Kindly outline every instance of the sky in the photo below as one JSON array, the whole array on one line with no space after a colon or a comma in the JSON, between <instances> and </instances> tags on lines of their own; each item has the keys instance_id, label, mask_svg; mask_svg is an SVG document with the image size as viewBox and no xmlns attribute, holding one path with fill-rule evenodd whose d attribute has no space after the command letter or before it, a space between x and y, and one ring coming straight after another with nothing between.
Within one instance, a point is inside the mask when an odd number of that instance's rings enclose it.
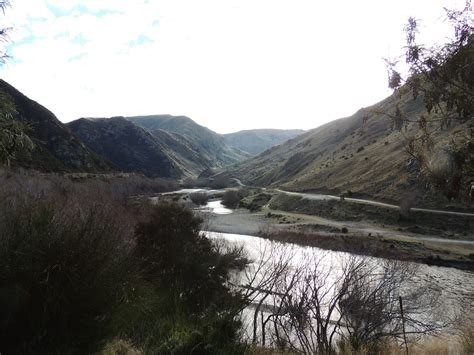
<instances>
[{"instance_id":1,"label":"sky","mask_svg":"<svg viewBox=\"0 0 474 355\"><path fill-rule=\"evenodd\" d=\"M391 92L387 87L387 71L383 58L394 58L403 53L405 37L403 29L410 15L420 20L420 40L429 44L442 41L452 33L443 19L443 7L461 8L464 1L450 0L342 0L336 1L304 0L11 0L12 5L1 19L2 27L11 27L10 42L5 46L11 58L0 69L0 77L53 112L61 121L66 122L83 117L104 117L161 114L187 115L200 124L220 133L259 128L292 128L309 129L338 118L347 116L388 96Z\"/></svg>"}]
</instances>

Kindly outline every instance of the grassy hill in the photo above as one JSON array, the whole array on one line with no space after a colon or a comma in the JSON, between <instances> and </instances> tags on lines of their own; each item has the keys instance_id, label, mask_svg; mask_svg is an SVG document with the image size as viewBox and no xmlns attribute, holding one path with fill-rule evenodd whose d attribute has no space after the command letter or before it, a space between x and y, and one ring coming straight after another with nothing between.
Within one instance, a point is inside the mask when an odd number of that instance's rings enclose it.
<instances>
[{"instance_id":1,"label":"grassy hill","mask_svg":"<svg viewBox=\"0 0 474 355\"><path fill-rule=\"evenodd\" d=\"M15 104L17 113L14 118L28 124L30 128L28 134L35 144L33 151L28 154L19 155L12 163L13 166L18 166L36 169L42 171L69 172L110 172L117 169L104 159L91 151L82 142L72 135L69 129L64 124L59 121L53 113L41 105L25 96L19 91L5 81L0 80L0 90L8 94L12 99Z\"/></svg>"},{"instance_id":2,"label":"grassy hill","mask_svg":"<svg viewBox=\"0 0 474 355\"><path fill-rule=\"evenodd\" d=\"M160 145L165 153L172 158L175 163L181 168L185 175L192 176L198 176L203 171L214 165L214 162L205 155L201 153L198 147L186 138L179 134L158 129L150 132L152 134Z\"/></svg>"},{"instance_id":3,"label":"grassy hill","mask_svg":"<svg viewBox=\"0 0 474 355\"><path fill-rule=\"evenodd\" d=\"M254 158L233 167L229 171L247 184L265 186L280 186L288 190L339 193L350 191L360 196L395 201L410 199L426 202L434 200L443 200L441 196L428 189L419 172L416 162L405 153L405 135L417 128L412 124L402 131L392 130L390 118L379 112L388 112L394 109L397 100L394 95L373 106L360 110L352 116L333 121L296 137L281 145L272 148ZM408 117L414 117L425 110L421 99L415 100L408 94L403 95L401 108ZM442 152L448 143L448 136L451 131L466 128L462 125L447 128L435 133L436 151Z\"/></svg>"},{"instance_id":4,"label":"grassy hill","mask_svg":"<svg viewBox=\"0 0 474 355\"><path fill-rule=\"evenodd\" d=\"M212 163L214 168L222 167L248 158L251 155L236 148L229 147L225 142L224 137L213 131L196 123L191 119L185 116L156 115L144 116L127 117L128 120L150 131L161 130L181 135L197 149L199 153Z\"/></svg>"},{"instance_id":5,"label":"grassy hill","mask_svg":"<svg viewBox=\"0 0 474 355\"><path fill-rule=\"evenodd\" d=\"M237 132L223 135L226 143L230 146L247 152L252 154L257 155L274 146L278 145L303 133L303 130L298 130L262 129L255 129L253 130L244 130Z\"/></svg>"}]
</instances>

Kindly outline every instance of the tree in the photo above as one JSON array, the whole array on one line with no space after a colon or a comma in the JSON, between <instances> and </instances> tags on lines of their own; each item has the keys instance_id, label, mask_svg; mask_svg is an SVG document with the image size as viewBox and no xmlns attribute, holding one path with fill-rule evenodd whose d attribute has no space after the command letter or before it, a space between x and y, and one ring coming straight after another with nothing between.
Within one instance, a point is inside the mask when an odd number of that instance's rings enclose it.
<instances>
[{"instance_id":1,"label":"tree","mask_svg":"<svg viewBox=\"0 0 474 355\"><path fill-rule=\"evenodd\" d=\"M0 42L6 42L8 39L8 33L10 29L11 28L1 28L0 31ZM10 1L8 0L0 0L0 9L4 14L6 9L10 6ZM0 50L0 63L4 63L4 62L8 57L7 53L2 50L1 52Z\"/></svg>"},{"instance_id":2,"label":"tree","mask_svg":"<svg viewBox=\"0 0 474 355\"><path fill-rule=\"evenodd\" d=\"M241 247L227 247L207 237L200 232L202 220L191 211L178 204L172 203L162 203L152 207L149 217L137 225L135 255L145 282L153 295L140 313L134 312L133 321L126 317L127 321L132 323L130 336L135 342L144 344L146 353L173 353L177 354L230 353L242 353L238 340L240 325L237 315L242 307L243 300L239 292L230 285L230 278L235 272L243 269L247 264L247 259L243 256Z\"/></svg>"},{"instance_id":3,"label":"tree","mask_svg":"<svg viewBox=\"0 0 474 355\"><path fill-rule=\"evenodd\" d=\"M27 136L28 126L21 122L15 120L14 117L17 114L14 103L10 96L4 92L0 91L0 163L9 166L12 158L14 158L16 154L21 152L30 150L34 147L31 139ZM6 42L8 39L9 28L0 28L0 42ZM4 13L6 8L10 6L9 0L0 1L0 10ZM0 64L4 63L8 56L4 51L0 51Z\"/></svg>"},{"instance_id":4,"label":"tree","mask_svg":"<svg viewBox=\"0 0 474 355\"><path fill-rule=\"evenodd\" d=\"M31 150L33 147L33 142L26 133L29 129L28 125L22 122L15 120L14 116L17 114L14 103L10 96L4 92L0 91L0 163L9 166L12 159L19 153Z\"/></svg>"},{"instance_id":5,"label":"tree","mask_svg":"<svg viewBox=\"0 0 474 355\"><path fill-rule=\"evenodd\" d=\"M202 219L194 215L192 211L176 203L162 203L154 206L148 220L138 224L136 230L136 243L135 254L147 279L158 284L163 289L169 290L170 298L178 298L191 315L219 305L224 301L226 295L233 296L228 287L227 283L231 270L242 269L246 264L247 260L243 256L240 249L224 250L217 245L200 232Z\"/></svg>"},{"instance_id":6,"label":"tree","mask_svg":"<svg viewBox=\"0 0 474 355\"><path fill-rule=\"evenodd\" d=\"M238 190L227 190L223 195L222 200L222 204L227 207L229 208L233 208L233 209L237 208L240 202L244 196L245 192L241 190L237 191Z\"/></svg>"},{"instance_id":7,"label":"tree","mask_svg":"<svg viewBox=\"0 0 474 355\"><path fill-rule=\"evenodd\" d=\"M474 176L473 168L474 164L473 158L474 148L473 140L474 134L474 16L471 1L467 0L463 10L446 10L446 20L450 22L454 30L454 39L444 44L427 47L417 42L418 21L410 17L405 28L406 35L405 60L408 67L408 74L404 77L397 68L397 61L387 61L389 77L389 87L399 94L399 100L405 93L411 93L414 99L422 97L426 111L414 118L407 116L398 104L393 112L387 113L397 129L408 131L408 127L415 127L414 133L406 136L406 151L418 164L422 173L430 180L432 185L445 193L448 198L468 197L469 184ZM437 132L451 128L448 141L443 149L443 155L450 166L446 169L439 169L439 159L435 159L435 136Z\"/></svg>"}]
</instances>

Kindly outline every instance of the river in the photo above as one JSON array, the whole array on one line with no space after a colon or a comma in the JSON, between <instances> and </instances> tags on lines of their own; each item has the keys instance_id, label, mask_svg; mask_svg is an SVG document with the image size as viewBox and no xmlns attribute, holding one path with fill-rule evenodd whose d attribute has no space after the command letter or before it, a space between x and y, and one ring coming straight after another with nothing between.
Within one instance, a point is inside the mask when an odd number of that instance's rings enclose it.
<instances>
[{"instance_id":1,"label":"river","mask_svg":"<svg viewBox=\"0 0 474 355\"><path fill-rule=\"evenodd\" d=\"M474 309L474 273L457 269L410 263L416 268L416 272L403 281L400 293L408 295L412 291L416 289L423 293L422 297L429 297L436 294L437 304L428 314L416 314L417 319L428 319L432 322L441 324L460 314L471 315ZM209 232L203 232L210 238L217 241L224 241L230 245L242 246L247 255L252 259L254 270L271 248L287 248L287 252L292 258L290 263L291 267L295 267L300 263L307 263L309 255L312 261L319 264L317 270L323 274L327 283L336 282L343 272L344 266L353 255L349 253L330 251L312 247L305 247L293 244L289 245L247 235L232 234ZM243 312L243 322L246 335L248 339L252 339L254 308L250 307ZM387 260L381 258L365 257L366 261L378 265L383 265ZM248 276L241 275L237 276L234 282L244 284L248 281ZM262 309L276 306L273 298L263 304ZM451 326L442 331L443 335L452 330ZM267 334L267 344L271 342L271 334ZM261 326L257 325L259 337L261 332ZM264 312L265 316L269 314L268 310ZM331 318L337 318L336 312ZM326 298L323 303L331 301ZM258 298L254 303L258 302Z\"/></svg>"},{"instance_id":2,"label":"river","mask_svg":"<svg viewBox=\"0 0 474 355\"><path fill-rule=\"evenodd\" d=\"M439 294L439 302L436 312L428 315L434 317L435 321L441 322L460 313L471 315L474 309L474 273L453 268L430 266L423 264L413 264L416 268L416 273L410 274L403 286L406 292L412 289L420 289L427 297L431 294ZM286 248L292 256L291 267L296 269L298 265L308 261L308 254L312 261L320 264L329 279L335 280L340 276L347 261L357 256L349 253L324 250L316 247L307 247L294 244L284 244L253 236L240 234L219 233L204 231L208 238L230 245L243 247L245 252L253 262L253 268L260 263L270 249L281 249ZM234 211L224 207L220 200L211 200L205 206L194 209L200 212L209 213L216 215L231 215ZM248 338L251 339L254 310L250 307L243 312L243 322ZM235 276L234 284L244 284L248 281L242 272ZM367 257L365 258L375 265L382 265L388 260L380 258ZM173 192L184 194L205 191L201 189L190 189ZM274 303L267 301L265 306L274 308ZM420 314L416 316L425 318L426 314ZM207 191L211 195L216 191ZM245 219L238 223L245 224ZM259 335L262 329L258 329Z\"/></svg>"}]
</instances>

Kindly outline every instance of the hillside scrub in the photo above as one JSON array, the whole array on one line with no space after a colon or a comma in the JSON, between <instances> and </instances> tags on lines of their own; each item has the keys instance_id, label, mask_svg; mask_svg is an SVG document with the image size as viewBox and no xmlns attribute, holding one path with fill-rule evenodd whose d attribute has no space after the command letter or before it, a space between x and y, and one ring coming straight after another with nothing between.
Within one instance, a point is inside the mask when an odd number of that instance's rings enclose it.
<instances>
[{"instance_id":1,"label":"hillside scrub","mask_svg":"<svg viewBox=\"0 0 474 355\"><path fill-rule=\"evenodd\" d=\"M247 209L252 212L260 211L264 205L265 206L271 200L272 196L271 194L264 193L258 192L258 193L248 196L240 201L240 206Z\"/></svg>"}]
</instances>

